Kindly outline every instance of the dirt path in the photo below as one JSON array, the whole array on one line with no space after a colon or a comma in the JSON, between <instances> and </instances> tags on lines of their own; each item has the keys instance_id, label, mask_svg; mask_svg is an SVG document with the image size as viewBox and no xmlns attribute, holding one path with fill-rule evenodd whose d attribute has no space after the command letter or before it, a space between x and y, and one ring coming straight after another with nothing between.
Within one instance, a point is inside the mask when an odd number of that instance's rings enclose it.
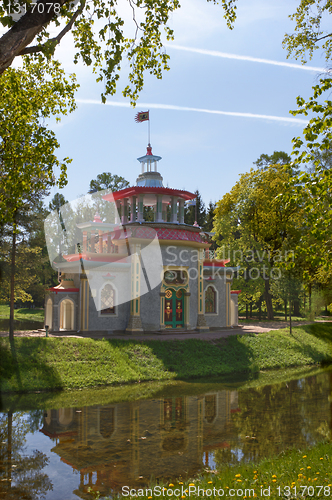
<instances>
[{"instance_id":1,"label":"dirt path","mask_svg":"<svg viewBox=\"0 0 332 500\"><path fill-rule=\"evenodd\" d=\"M255 322L237 327L223 328L217 331L210 331L202 333L194 331L183 333L170 332L161 334L160 332L125 334L110 334L99 332L70 333L66 332L60 332L49 334L50 337L95 338L102 338L132 340L156 340L163 341L176 340L197 339L209 341L234 335L241 335L249 333L255 333L257 334L288 327L288 322L282 321L277 321L265 322ZM25 331L15 332L15 337L45 337L45 330L33 330L31 331ZM313 323L308 321L296 321L292 323L292 327ZM0 336L4 337L8 336L8 332L0 332Z\"/></svg>"}]
</instances>

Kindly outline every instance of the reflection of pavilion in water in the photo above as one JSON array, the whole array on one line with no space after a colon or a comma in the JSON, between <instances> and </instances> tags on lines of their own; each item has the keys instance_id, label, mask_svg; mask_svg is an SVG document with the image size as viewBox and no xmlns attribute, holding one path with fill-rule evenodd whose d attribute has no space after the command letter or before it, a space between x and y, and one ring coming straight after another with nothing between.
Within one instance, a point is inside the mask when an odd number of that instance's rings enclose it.
<instances>
[{"instance_id":1,"label":"reflection of pavilion in water","mask_svg":"<svg viewBox=\"0 0 332 500\"><path fill-rule=\"evenodd\" d=\"M160 478L178 477L182 473L192 475L203 466L205 452L229 446L226 439L230 434L231 413L238 410L237 391L222 391L197 397L185 396L111 405L53 410L45 412L42 432L56 441L56 446L51 450L60 456L61 460L80 472L80 483L78 489L73 492L81 498L90 498L88 488L98 491L103 495L119 490L125 485L136 487L145 486L151 477Z\"/></svg>"}]
</instances>

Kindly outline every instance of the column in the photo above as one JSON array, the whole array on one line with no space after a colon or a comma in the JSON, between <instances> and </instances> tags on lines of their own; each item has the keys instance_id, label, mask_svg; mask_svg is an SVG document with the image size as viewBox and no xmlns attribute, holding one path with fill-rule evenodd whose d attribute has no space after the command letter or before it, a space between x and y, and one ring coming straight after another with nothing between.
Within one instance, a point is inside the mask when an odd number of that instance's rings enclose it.
<instances>
[{"instance_id":1,"label":"column","mask_svg":"<svg viewBox=\"0 0 332 500\"><path fill-rule=\"evenodd\" d=\"M116 207L115 222L115 224L120 224L121 222L121 201L119 200L118 199L115 203Z\"/></svg>"},{"instance_id":2,"label":"column","mask_svg":"<svg viewBox=\"0 0 332 500\"><path fill-rule=\"evenodd\" d=\"M80 288L81 296L81 309L80 326L80 330L83 331L88 331L89 327L89 283L87 278L86 275L81 275L81 284Z\"/></svg>"},{"instance_id":3,"label":"column","mask_svg":"<svg viewBox=\"0 0 332 500\"><path fill-rule=\"evenodd\" d=\"M136 220L136 196L132 196L130 199L131 212L130 217L130 222L135 222Z\"/></svg>"},{"instance_id":4,"label":"column","mask_svg":"<svg viewBox=\"0 0 332 500\"><path fill-rule=\"evenodd\" d=\"M126 197L123 201L122 208L122 215L121 220L122 224L126 224L128 221L128 200Z\"/></svg>"},{"instance_id":5,"label":"column","mask_svg":"<svg viewBox=\"0 0 332 500\"><path fill-rule=\"evenodd\" d=\"M130 315L127 327L125 332L129 332L143 331L141 319L140 314L140 278L141 272L140 257L141 245L137 244L133 244L131 250L132 251L131 258L131 296Z\"/></svg>"},{"instance_id":6,"label":"column","mask_svg":"<svg viewBox=\"0 0 332 500\"><path fill-rule=\"evenodd\" d=\"M99 232L99 245L98 247L99 253L103 253L103 233L100 229Z\"/></svg>"},{"instance_id":7,"label":"column","mask_svg":"<svg viewBox=\"0 0 332 500\"><path fill-rule=\"evenodd\" d=\"M180 199L179 204L179 222L180 224L184 224L184 200L182 199Z\"/></svg>"},{"instance_id":8,"label":"column","mask_svg":"<svg viewBox=\"0 0 332 500\"><path fill-rule=\"evenodd\" d=\"M199 249L198 271L198 278L197 282L198 286L198 309L197 326L197 330L204 331L208 331L209 327L207 326L205 317L204 312L205 312L204 295L204 283L203 279L204 259L204 249Z\"/></svg>"},{"instance_id":9,"label":"column","mask_svg":"<svg viewBox=\"0 0 332 500\"><path fill-rule=\"evenodd\" d=\"M171 197L171 222L173 223L177 223L177 198L175 197Z\"/></svg>"},{"instance_id":10,"label":"column","mask_svg":"<svg viewBox=\"0 0 332 500\"><path fill-rule=\"evenodd\" d=\"M156 195L156 210L155 215L156 213L156 219L155 217L156 222L163 222L163 215L162 211L163 207L162 201L163 197L162 195Z\"/></svg>"},{"instance_id":11,"label":"column","mask_svg":"<svg viewBox=\"0 0 332 500\"><path fill-rule=\"evenodd\" d=\"M138 203L137 220L139 222L144 222L144 217L143 213L144 208L143 203L143 194L140 194L138 197Z\"/></svg>"}]
</instances>

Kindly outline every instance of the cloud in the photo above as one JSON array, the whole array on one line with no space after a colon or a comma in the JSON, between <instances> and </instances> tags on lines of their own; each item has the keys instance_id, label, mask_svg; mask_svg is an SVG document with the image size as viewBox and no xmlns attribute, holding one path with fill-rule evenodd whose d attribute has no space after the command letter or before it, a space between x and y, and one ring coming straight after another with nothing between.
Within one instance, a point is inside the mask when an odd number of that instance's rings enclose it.
<instances>
[{"instance_id":1,"label":"cloud","mask_svg":"<svg viewBox=\"0 0 332 500\"><path fill-rule=\"evenodd\" d=\"M292 117L284 117L251 113L233 112L200 108L188 107L174 105L150 103L145 103L139 102L140 109L160 109L178 111L185 111L201 113L222 115L227 116L241 117L246 118L261 119L286 123L306 125L308 120ZM129 102L111 101L107 101L105 105L116 107L122 107L131 108ZM76 99L77 103L96 105L103 105L101 101L90 99Z\"/></svg>"},{"instance_id":2,"label":"cloud","mask_svg":"<svg viewBox=\"0 0 332 500\"><path fill-rule=\"evenodd\" d=\"M310 71L325 73L328 71L323 68L297 64L289 63L266 59L252 57L250 56L244 56L233 54L210 50L187 47L179 45L173 44L164 44L165 46L175 50L179 50L201 54L216 57L253 62L273 65L278 66Z\"/></svg>"}]
</instances>

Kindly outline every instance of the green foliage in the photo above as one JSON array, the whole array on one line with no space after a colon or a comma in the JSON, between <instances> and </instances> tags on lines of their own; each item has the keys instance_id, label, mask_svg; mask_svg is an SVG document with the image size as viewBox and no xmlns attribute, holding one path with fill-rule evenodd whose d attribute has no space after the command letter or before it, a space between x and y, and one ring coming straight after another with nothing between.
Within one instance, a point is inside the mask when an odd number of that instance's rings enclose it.
<instances>
[{"instance_id":1,"label":"green foliage","mask_svg":"<svg viewBox=\"0 0 332 500\"><path fill-rule=\"evenodd\" d=\"M45 120L54 116L58 121L62 115L75 110L74 94L77 87L74 76L67 80L57 62L53 62L47 65L44 61L33 63L25 61L22 69L10 69L0 78L0 90L1 98L0 111L1 115L0 130L0 175L2 180L0 188L0 226L13 222L15 216L25 204L37 191L40 197L42 193L47 193L48 187L56 183L60 186L66 185L66 166L70 161L67 157L60 162L56 156L56 150L59 146L54 133L45 126ZM55 169L59 169L57 181L55 179Z\"/></svg>"},{"instance_id":2,"label":"green foliage","mask_svg":"<svg viewBox=\"0 0 332 500\"><path fill-rule=\"evenodd\" d=\"M196 200L196 206L185 206L184 220L185 224L194 225L195 220L199 226L202 227L206 224L206 212L205 205L199 192L197 189L195 192L196 197L195 202Z\"/></svg>"},{"instance_id":3,"label":"green foliage","mask_svg":"<svg viewBox=\"0 0 332 500\"><path fill-rule=\"evenodd\" d=\"M280 195L286 191L292 193L291 181L294 177L293 171L282 162L289 158L287 154L282 152L275 152L272 156L262 154L256 163L261 168L242 175L230 192L225 195L218 203L215 211L214 230L215 234L214 238L219 246L219 258L230 259L230 265L241 266L234 286L244 292L239 295L240 303L260 300L264 296L269 318L273 318L272 300L270 292L270 281L279 277L279 273L275 273L275 268L279 268L286 264L293 254L287 252L292 248L291 243L297 234L297 229L303 222L301 215L302 209L289 198L285 201ZM275 164L268 164L272 159L282 161Z\"/></svg>"},{"instance_id":4,"label":"green foliage","mask_svg":"<svg viewBox=\"0 0 332 500\"><path fill-rule=\"evenodd\" d=\"M110 190L113 192L126 188L130 185L128 181L123 177L118 175L113 175L109 172L105 172L101 174L98 174L96 179L90 181L90 186L89 193L97 191L106 190Z\"/></svg>"}]
</instances>

